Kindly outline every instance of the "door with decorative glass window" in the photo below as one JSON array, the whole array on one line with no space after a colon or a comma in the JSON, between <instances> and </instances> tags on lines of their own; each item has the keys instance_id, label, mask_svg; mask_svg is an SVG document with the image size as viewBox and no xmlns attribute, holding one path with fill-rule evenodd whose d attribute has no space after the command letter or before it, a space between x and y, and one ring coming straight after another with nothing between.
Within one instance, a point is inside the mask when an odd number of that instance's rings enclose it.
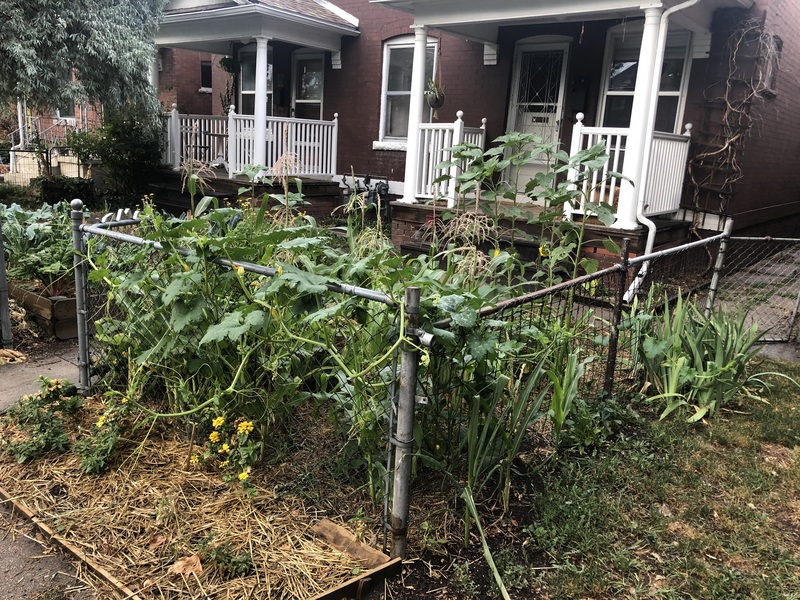
<instances>
[{"instance_id":1,"label":"door with decorative glass window","mask_svg":"<svg viewBox=\"0 0 800 600\"><path fill-rule=\"evenodd\" d=\"M515 55L513 77L507 126L509 130L536 135L545 143L559 142L564 105L567 60L569 43L526 43L517 45ZM542 155L541 159L520 167L518 174L510 173L513 178L518 175L519 188L524 189L525 184L538 173L546 170L546 157Z\"/></svg>"}]
</instances>

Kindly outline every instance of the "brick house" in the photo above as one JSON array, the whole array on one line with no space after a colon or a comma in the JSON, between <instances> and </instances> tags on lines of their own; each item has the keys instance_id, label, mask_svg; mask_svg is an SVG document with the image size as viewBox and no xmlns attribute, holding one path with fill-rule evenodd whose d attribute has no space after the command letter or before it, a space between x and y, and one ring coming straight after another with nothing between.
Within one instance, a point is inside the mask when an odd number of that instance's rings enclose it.
<instances>
[{"instance_id":1,"label":"brick house","mask_svg":"<svg viewBox=\"0 0 800 600\"><path fill-rule=\"evenodd\" d=\"M391 192L409 206L434 195L423 175L442 152L425 132L445 130L445 138L463 126L477 132L486 118L482 135L489 141L510 128L531 132L575 150L597 140L607 141L614 166L637 184L618 183L620 190L608 193L618 212L617 230L641 233L643 240L653 220L682 219L700 229L719 229L730 216L738 229L791 235L800 219L800 184L792 171L800 140L792 127L800 117L797 71L800 67L800 6L792 0L664 0L643 4L637 0L498 1L360 0L274 0L230 1L172 0L157 40L162 62L161 78L170 77L167 55L174 55L178 82L188 73L199 76L200 66L180 66L178 48L233 57L238 77L233 96L238 115L253 114L255 138L272 120L285 117L334 123L339 130L332 173L360 172L388 177ZM422 92L428 79L437 78L445 88L445 104L435 113L424 104ZM268 138L256 140L249 159L255 159ZM220 114L214 104L220 91L213 89L209 113ZM213 82L224 79L212 57Z\"/></svg>"}]
</instances>

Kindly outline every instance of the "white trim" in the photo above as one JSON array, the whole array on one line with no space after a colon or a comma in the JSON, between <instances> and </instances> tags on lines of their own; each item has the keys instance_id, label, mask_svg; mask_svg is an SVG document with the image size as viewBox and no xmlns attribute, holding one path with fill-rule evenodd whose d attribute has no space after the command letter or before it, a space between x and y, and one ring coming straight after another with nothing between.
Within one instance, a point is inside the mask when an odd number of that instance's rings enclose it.
<instances>
[{"instance_id":1,"label":"white trim","mask_svg":"<svg viewBox=\"0 0 800 600\"><path fill-rule=\"evenodd\" d=\"M598 98L597 121L598 127L603 125L605 118L606 101L609 93L609 76L614 50L614 38L620 35L642 37L644 22L636 22L617 25L608 29L606 37L600 93ZM695 35L690 31L682 28L671 32L674 34L685 33L689 36L685 49L681 85L679 91L659 92L655 101L658 102L658 98L671 96L678 98L674 128L670 133L681 134L683 130L683 122L692 63L694 58L694 43ZM633 97L635 91L611 93L612 95Z\"/></svg>"},{"instance_id":2,"label":"white trim","mask_svg":"<svg viewBox=\"0 0 800 600\"><path fill-rule=\"evenodd\" d=\"M385 129L387 102L387 93L390 51L393 48L414 48L414 34L391 38L383 41L381 84L379 134L378 141L373 143L373 149L376 149L374 143L390 146L401 142L405 150L406 138L402 136L386 136ZM439 41L437 37L427 36L427 49L433 48L434 54L433 72L436 73L436 62L438 58L438 45ZM432 111L429 110L425 121L430 121ZM398 147L386 147L381 149L398 150Z\"/></svg>"},{"instance_id":3,"label":"white trim","mask_svg":"<svg viewBox=\"0 0 800 600\"><path fill-rule=\"evenodd\" d=\"M372 146L372 150L395 151L400 151L405 152L407 149L407 140L395 140L393 141L373 141Z\"/></svg>"},{"instance_id":4,"label":"white trim","mask_svg":"<svg viewBox=\"0 0 800 600\"><path fill-rule=\"evenodd\" d=\"M559 113L556 117L558 122L556 136L556 140L560 139L563 123L565 104L566 81L572 38L567 36L544 35L525 38L516 42L514 54L511 90L507 110L508 114L506 128L508 132L516 129L516 112L511 108L516 106L519 89L521 64L520 59L524 52L535 51L550 51L555 50L563 52L563 62L561 68L559 87Z\"/></svg>"},{"instance_id":5,"label":"white trim","mask_svg":"<svg viewBox=\"0 0 800 600\"><path fill-rule=\"evenodd\" d=\"M317 50L304 48L292 52L291 65L291 104L290 108L296 113L296 109L297 103L311 105L315 104L319 106L319 114L317 119L322 119L323 112L324 90L325 54ZM321 67L322 87L319 100L297 100L296 96L298 72L297 71L297 61L305 59L319 59Z\"/></svg>"}]
</instances>

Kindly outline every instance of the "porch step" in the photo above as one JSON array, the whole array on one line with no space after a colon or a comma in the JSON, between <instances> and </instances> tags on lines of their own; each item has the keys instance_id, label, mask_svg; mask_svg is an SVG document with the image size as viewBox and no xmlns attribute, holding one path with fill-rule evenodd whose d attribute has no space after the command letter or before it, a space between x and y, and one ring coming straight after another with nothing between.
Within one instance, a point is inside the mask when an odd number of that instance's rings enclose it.
<instances>
[{"instance_id":1,"label":"porch step","mask_svg":"<svg viewBox=\"0 0 800 600\"><path fill-rule=\"evenodd\" d=\"M186 212L191 207L191 198L183 184L181 172L166 168L156 170L153 174L149 188L154 197L155 205L172 214L178 215ZM338 182L331 180L308 178L301 178L301 185L304 198L308 204L300 208L315 218L327 217L343 203L342 194ZM245 179L230 179L224 171L216 170L216 176L208 179L206 194L215 196L221 200L234 204L238 201L240 188L250 186ZM283 188L276 183L275 185L265 184L255 184L254 197L259 199L265 194L283 194ZM290 185L290 191L297 191L293 181ZM249 191L244 197L249 198Z\"/></svg>"}]
</instances>

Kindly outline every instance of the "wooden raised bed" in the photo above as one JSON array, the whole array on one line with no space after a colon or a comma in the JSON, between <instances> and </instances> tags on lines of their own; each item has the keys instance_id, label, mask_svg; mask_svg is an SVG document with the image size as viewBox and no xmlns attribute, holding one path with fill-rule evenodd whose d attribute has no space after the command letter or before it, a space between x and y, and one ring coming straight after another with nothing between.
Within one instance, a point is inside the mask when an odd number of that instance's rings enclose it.
<instances>
[{"instance_id":1,"label":"wooden raised bed","mask_svg":"<svg viewBox=\"0 0 800 600\"><path fill-rule=\"evenodd\" d=\"M15 284L9 281L9 295L20 304L41 328L50 335L62 340L77 338L76 299L62 296L46 297Z\"/></svg>"}]
</instances>

